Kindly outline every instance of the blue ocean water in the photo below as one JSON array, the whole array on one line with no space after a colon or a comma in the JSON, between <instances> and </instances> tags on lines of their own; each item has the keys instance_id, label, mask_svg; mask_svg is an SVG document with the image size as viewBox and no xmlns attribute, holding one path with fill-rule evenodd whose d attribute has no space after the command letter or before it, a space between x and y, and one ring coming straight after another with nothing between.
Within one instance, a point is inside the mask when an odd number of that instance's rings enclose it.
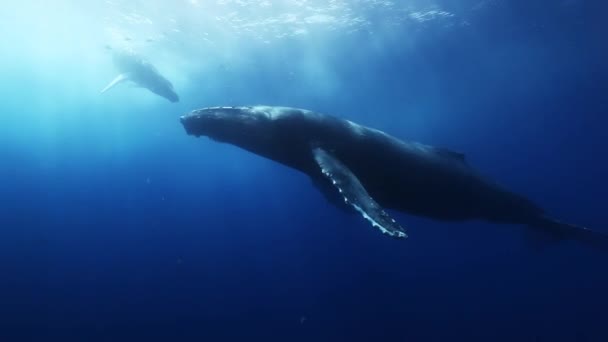
<instances>
[{"instance_id":1,"label":"blue ocean water","mask_svg":"<svg viewBox=\"0 0 608 342\"><path fill-rule=\"evenodd\" d=\"M403 138L461 151L480 172L539 203L556 217L608 233L606 131L608 121L605 5L599 1L414 0L410 1L334 0L250 1L246 0L130 1L7 1L0 5L0 94L0 341L604 341L608 341L608 255L568 241L538 247L528 240L523 227L479 222L449 223L392 213L409 230L409 240L387 239L355 215L349 215L328 203L305 175L230 145L186 135L177 118L191 110L208 106L263 104L299 107L347 118ZM174 104L141 88L121 84L101 95L100 90L117 75L110 52L117 49L133 50L150 60L174 85L182 100Z\"/></svg>"}]
</instances>

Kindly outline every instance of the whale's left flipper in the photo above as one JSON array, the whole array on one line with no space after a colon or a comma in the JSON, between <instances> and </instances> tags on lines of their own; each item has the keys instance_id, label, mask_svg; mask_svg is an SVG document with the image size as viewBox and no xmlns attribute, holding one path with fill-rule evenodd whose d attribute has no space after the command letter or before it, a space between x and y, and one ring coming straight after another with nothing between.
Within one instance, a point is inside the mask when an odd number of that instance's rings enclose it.
<instances>
[{"instance_id":1,"label":"whale's left flipper","mask_svg":"<svg viewBox=\"0 0 608 342\"><path fill-rule=\"evenodd\" d=\"M129 79L129 75L124 73L119 75L102 90L101 89L101 93L104 93L115 86L116 85Z\"/></svg>"},{"instance_id":2,"label":"whale's left flipper","mask_svg":"<svg viewBox=\"0 0 608 342\"><path fill-rule=\"evenodd\" d=\"M323 174L327 176L343 197L345 202L350 205L375 227L381 230L382 233L398 238L406 238L407 234L403 228L383 210L383 209L368 193L359 180L343 163L321 148L313 148L313 155Z\"/></svg>"}]
</instances>

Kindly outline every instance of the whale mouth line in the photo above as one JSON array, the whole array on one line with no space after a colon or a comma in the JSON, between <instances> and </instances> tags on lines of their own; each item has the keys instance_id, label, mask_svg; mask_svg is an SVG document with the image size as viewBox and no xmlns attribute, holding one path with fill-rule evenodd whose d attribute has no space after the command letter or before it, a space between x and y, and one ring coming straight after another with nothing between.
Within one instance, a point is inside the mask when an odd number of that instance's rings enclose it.
<instances>
[{"instance_id":1,"label":"whale mouth line","mask_svg":"<svg viewBox=\"0 0 608 342\"><path fill-rule=\"evenodd\" d=\"M199 109L183 115L179 118L182 125L185 129L188 135L192 135L198 137L203 136L207 136L209 132L213 129L215 123L220 123L226 117L221 117L224 115L215 115L215 113L204 108L205 109Z\"/></svg>"}]
</instances>

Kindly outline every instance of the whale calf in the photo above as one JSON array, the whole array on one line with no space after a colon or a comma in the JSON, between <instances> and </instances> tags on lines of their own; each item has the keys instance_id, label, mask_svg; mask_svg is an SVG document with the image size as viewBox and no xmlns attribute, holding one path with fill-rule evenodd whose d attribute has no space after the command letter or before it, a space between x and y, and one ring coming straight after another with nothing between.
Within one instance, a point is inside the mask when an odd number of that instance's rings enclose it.
<instances>
[{"instance_id":1,"label":"whale calf","mask_svg":"<svg viewBox=\"0 0 608 342\"><path fill-rule=\"evenodd\" d=\"M170 81L160 74L156 68L148 61L131 51L113 51L113 61L120 74L105 87L100 93L104 93L118 84L129 80L138 86L145 88L158 95L165 98L171 102L179 102L179 97Z\"/></svg>"},{"instance_id":2,"label":"whale calf","mask_svg":"<svg viewBox=\"0 0 608 342\"><path fill-rule=\"evenodd\" d=\"M407 238L406 230L386 212L385 208L407 213L446 221L485 220L496 223L523 224L558 238L576 240L608 251L608 236L583 227L561 222L550 217L536 204L520 195L507 190L482 176L467 163L464 155L447 149L401 140L375 129L363 126L347 120L302 109L266 106L249 106L245 107L214 107L195 110L181 117L181 122L188 134L198 137L205 136L220 142L229 143L302 172L310 177L314 183L330 201L351 207L383 233L396 238Z\"/></svg>"}]
</instances>

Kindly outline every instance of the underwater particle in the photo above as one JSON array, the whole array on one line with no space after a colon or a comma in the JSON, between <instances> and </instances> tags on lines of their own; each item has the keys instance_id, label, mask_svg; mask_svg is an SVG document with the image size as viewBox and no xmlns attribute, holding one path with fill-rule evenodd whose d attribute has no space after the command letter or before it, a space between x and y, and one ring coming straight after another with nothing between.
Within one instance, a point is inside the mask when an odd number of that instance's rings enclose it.
<instances>
[{"instance_id":1,"label":"underwater particle","mask_svg":"<svg viewBox=\"0 0 608 342\"><path fill-rule=\"evenodd\" d=\"M304 324L307 319L307 317L305 316L301 316L300 319L300 324Z\"/></svg>"}]
</instances>

